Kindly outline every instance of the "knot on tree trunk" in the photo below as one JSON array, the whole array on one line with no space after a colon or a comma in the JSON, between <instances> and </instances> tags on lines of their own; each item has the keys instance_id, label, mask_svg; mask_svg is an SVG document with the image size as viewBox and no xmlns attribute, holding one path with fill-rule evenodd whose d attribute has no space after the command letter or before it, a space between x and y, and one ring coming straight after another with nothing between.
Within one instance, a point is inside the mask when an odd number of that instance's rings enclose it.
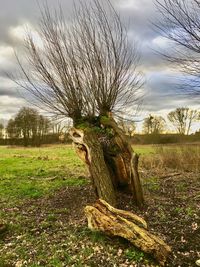
<instances>
[{"instance_id":1,"label":"knot on tree trunk","mask_svg":"<svg viewBox=\"0 0 200 267\"><path fill-rule=\"evenodd\" d=\"M126 239L132 243L135 246L143 251L152 255L160 264L160 265L164 266L168 255L171 251L171 249L163 240L149 232L147 229L147 224L145 220L138 216L130 212L117 209L108 204L105 200L100 199L92 206L86 206L84 211L88 221L88 227L92 230L100 231L104 232L109 235L118 236Z\"/></svg>"}]
</instances>

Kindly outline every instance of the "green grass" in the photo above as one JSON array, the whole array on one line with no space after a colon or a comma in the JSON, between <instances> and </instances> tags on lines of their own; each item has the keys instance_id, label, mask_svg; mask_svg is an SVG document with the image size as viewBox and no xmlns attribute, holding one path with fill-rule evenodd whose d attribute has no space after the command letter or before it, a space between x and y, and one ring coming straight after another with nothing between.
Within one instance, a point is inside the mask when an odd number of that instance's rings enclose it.
<instances>
[{"instance_id":1,"label":"green grass","mask_svg":"<svg viewBox=\"0 0 200 267\"><path fill-rule=\"evenodd\" d=\"M88 182L83 176L86 174L85 166L77 156L71 146L50 146L52 147L34 148L14 148L0 147L0 199L7 201L26 198L35 198L40 197L64 186L82 185Z\"/></svg>"},{"instance_id":2,"label":"green grass","mask_svg":"<svg viewBox=\"0 0 200 267\"><path fill-rule=\"evenodd\" d=\"M74 150L71 146L59 145L61 146L53 146L38 148L8 147L0 147L0 198L5 201L12 202L12 200L22 200L25 198L37 198L49 193L54 190L58 189L65 186L71 186L82 185L88 182L85 178L80 178L86 174L85 166L79 158L78 158ZM136 146L134 148L137 153L144 155L154 153L154 148L151 146Z\"/></svg>"},{"instance_id":3,"label":"green grass","mask_svg":"<svg viewBox=\"0 0 200 267\"><path fill-rule=\"evenodd\" d=\"M44 197L65 186L74 186L83 185L89 183L89 179L84 178L87 174L85 166L77 156L74 150L71 146L62 145L36 148L0 147L0 218L8 224L8 230L6 234L8 241L4 238L0 238L0 252L3 251L0 257L0 267L13 266L20 262L24 263L22 267L27 266L34 267L45 266L49 267L70 266L112 266L117 266L118 263L128 262L128 264L141 262L147 258L143 253L133 248L129 249L130 245L121 241L121 239L113 240L101 233L91 231L85 226L70 225L67 219L67 214L71 212L69 208L57 207L52 208L48 206L38 207L40 200L27 202L27 200L41 197L41 201L45 199ZM135 146L136 152L144 156L155 152L154 147L150 146ZM120 257L118 254L119 248L122 248Z\"/></svg>"},{"instance_id":4,"label":"green grass","mask_svg":"<svg viewBox=\"0 0 200 267\"><path fill-rule=\"evenodd\" d=\"M74 149L71 146L61 145L59 146L53 146L37 148L7 147L0 147L0 199L9 203L26 198L38 198L55 190L67 186L73 186L86 184L89 181L83 177L86 175L86 168L82 162L75 153ZM174 167L180 166L185 166L184 161L185 159L189 160L193 154L195 155L195 159L190 159L194 166L195 161L198 167L199 156L191 151L196 150L200 151L198 147L189 147L191 148L180 146L165 146L143 145L134 145L133 147L136 152L141 155L140 161L142 166L148 167L165 166L176 164ZM186 150L188 155L186 157ZM195 164L194 168L197 168Z\"/></svg>"},{"instance_id":5,"label":"green grass","mask_svg":"<svg viewBox=\"0 0 200 267\"><path fill-rule=\"evenodd\" d=\"M154 154L155 152L155 147L152 145L133 145L133 148L135 152L141 155L145 155Z\"/></svg>"}]
</instances>

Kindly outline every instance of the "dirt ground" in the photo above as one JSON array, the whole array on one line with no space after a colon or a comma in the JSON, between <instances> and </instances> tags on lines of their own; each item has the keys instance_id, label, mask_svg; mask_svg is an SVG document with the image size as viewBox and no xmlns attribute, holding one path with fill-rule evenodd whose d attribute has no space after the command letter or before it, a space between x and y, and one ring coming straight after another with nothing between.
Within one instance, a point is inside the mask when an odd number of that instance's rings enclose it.
<instances>
[{"instance_id":1,"label":"dirt ground","mask_svg":"<svg viewBox=\"0 0 200 267\"><path fill-rule=\"evenodd\" d=\"M80 246L84 251L88 251L92 246L93 252L87 252L89 256L85 255L81 262L85 262L85 265L77 265L76 259L70 258L69 263L62 266L119 266L123 267L130 266L158 266L152 259L147 264L141 255L141 260L136 262L132 260L129 251L131 245L127 242L117 238L91 236L90 232L87 229L87 223L82 209L89 204L94 203L95 199L91 185L81 186L67 187L55 192L53 195L39 199L31 200L22 206L16 207L13 218L13 224L18 213L23 215L22 225L29 229L31 235L40 239L41 232L44 231L48 234L48 242L55 242L55 238L62 244L61 249L65 248L68 254L73 255L80 253ZM173 251L168 260L166 266L194 267L196 259L200 259L200 178L199 174L189 173L177 173L172 170L165 170L165 174L146 171L142 171L145 197L146 201L143 209L139 210L135 207L130 196L122 194L118 196L119 202L119 208L129 210L141 216L147 221L150 231L158 235L162 238L171 246ZM32 265L27 263L17 266L61 266L54 263L47 265L43 259L36 265ZM6 244L12 243L12 240L23 238L23 234L14 237L8 235L3 238ZM66 233L68 233L66 249L62 240L66 240ZM44 217L48 214L48 223L44 224ZM13 213L13 210L8 209L8 213ZM12 264L3 266L14 266ZM69 245L71 241L74 245ZM45 243L44 247L49 245ZM73 237L76 236L76 241ZM93 238L93 243L90 242ZM34 259L34 252L32 256ZM8 245L7 249L10 249Z\"/></svg>"},{"instance_id":2,"label":"dirt ground","mask_svg":"<svg viewBox=\"0 0 200 267\"><path fill-rule=\"evenodd\" d=\"M159 178L154 178L149 181L145 180L145 176L149 176L149 171L143 174L146 201L144 209L141 211L137 209L132 201L131 197L123 194L119 195L119 208L132 211L143 217L148 222L149 228L153 233L157 234L165 240L172 248L173 253L168 260L167 266L195 266L195 261L200 258L200 177L198 174L190 173L178 173L168 170L169 174L167 175L163 175ZM83 207L90 203L94 202L95 198L91 187L86 187L84 188L74 188L74 190L69 192L65 191L61 191L59 195L56 195L54 199L50 199L50 206L55 205L61 207L67 207L72 211L69 216L68 219L72 221L80 221L84 224L86 223L83 212ZM157 177L157 173L152 173L151 177Z\"/></svg>"}]
</instances>

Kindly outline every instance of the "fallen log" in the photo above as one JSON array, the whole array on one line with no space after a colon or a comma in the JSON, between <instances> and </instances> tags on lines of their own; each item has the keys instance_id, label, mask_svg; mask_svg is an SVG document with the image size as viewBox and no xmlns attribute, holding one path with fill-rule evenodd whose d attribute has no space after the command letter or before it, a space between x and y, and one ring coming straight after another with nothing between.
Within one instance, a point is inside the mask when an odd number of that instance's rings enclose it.
<instances>
[{"instance_id":1,"label":"fallen log","mask_svg":"<svg viewBox=\"0 0 200 267\"><path fill-rule=\"evenodd\" d=\"M100 199L92 206L86 206L84 210L88 221L88 227L92 230L105 232L106 234L115 236L119 236L128 240L135 246L145 252L150 254L159 262L161 266L164 266L168 255L171 251L171 249L163 240L149 232L147 229L147 224L145 220L138 216L130 212L122 210L117 209L108 204L105 200Z\"/></svg>"}]
</instances>

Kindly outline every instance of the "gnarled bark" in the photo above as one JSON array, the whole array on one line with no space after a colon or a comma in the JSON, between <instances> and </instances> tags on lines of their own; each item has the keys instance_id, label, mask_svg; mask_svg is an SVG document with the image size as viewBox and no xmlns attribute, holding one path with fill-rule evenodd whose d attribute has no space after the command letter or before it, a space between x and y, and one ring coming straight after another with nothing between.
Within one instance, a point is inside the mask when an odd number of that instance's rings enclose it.
<instances>
[{"instance_id":1,"label":"gnarled bark","mask_svg":"<svg viewBox=\"0 0 200 267\"><path fill-rule=\"evenodd\" d=\"M103 152L101 145L98 141L97 137L93 131L87 130L83 130L72 128L70 131L70 135L74 143L79 156L87 165L89 169L92 180L98 197L100 197L104 199L110 203L115 206L116 204L116 200L115 193L113 185L107 165L105 164Z\"/></svg>"},{"instance_id":2,"label":"gnarled bark","mask_svg":"<svg viewBox=\"0 0 200 267\"><path fill-rule=\"evenodd\" d=\"M141 207L144 201L143 196L142 187L140 182L138 170L138 155L134 153L127 137L119 127L112 117L101 117L97 125L91 125L84 128L83 129L73 128L69 132L74 144L79 157L85 162L89 169L93 184L98 198L101 198L107 201L112 205L116 205L116 198L115 193L119 190L124 190L128 193L132 193L135 204Z\"/></svg>"},{"instance_id":3,"label":"gnarled bark","mask_svg":"<svg viewBox=\"0 0 200 267\"><path fill-rule=\"evenodd\" d=\"M106 118L105 117L101 119L102 126L106 127L110 127L114 132L114 138L111 144L117 147L119 152L113 155L106 154L108 158L110 157L114 163L113 170L115 174L115 180L119 187L124 187L128 189L128 191L132 193L135 203L139 206L143 205L144 200L142 187L138 171L138 161L139 157L133 150L130 143L129 138L125 134L122 129L118 127L117 123L115 121L112 117Z\"/></svg>"},{"instance_id":4,"label":"gnarled bark","mask_svg":"<svg viewBox=\"0 0 200 267\"><path fill-rule=\"evenodd\" d=\"M88 227L92 230L102 231L110 235L123 237L129 241L135 246L145 252L150 254L155 257L161 265L165 264L167 256L171 252L171 248L162 240L148 231L146 222L141 218L134 214L130 212L119 210L114 208L103 200L99 199L93 206L85 206L85 213L88 220Z\"/></svg>"}]
</instances>

